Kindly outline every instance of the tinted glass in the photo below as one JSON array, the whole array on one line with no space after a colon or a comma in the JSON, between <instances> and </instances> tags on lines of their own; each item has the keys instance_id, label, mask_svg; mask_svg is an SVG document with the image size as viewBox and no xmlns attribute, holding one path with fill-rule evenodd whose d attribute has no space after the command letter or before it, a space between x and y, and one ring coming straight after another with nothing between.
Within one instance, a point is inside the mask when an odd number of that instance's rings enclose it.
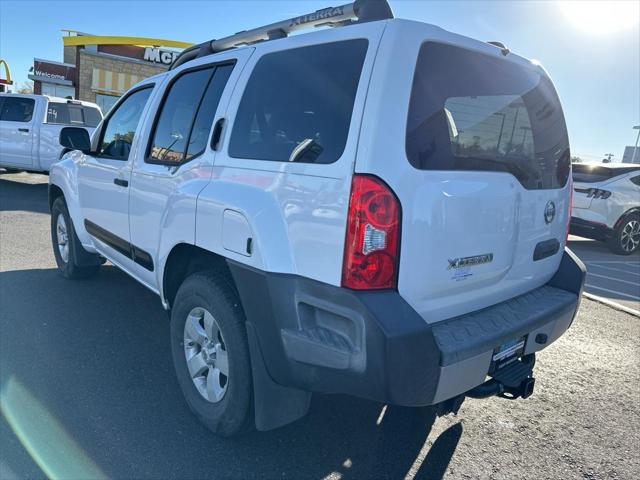
<instances>
[{"instance_id":1,"label":"tinted glass","mask_svg":"<svg viewBox=\"0 0 640 480\"><path fill-rule=\"evenodd\" d=\"M572 176L574 182L589 183L595 183L605 181L617 176L629 173L640 169L640 166L634 167L613 168L594 164L573 164L572 171L573 169Z\"/></svg>"},{"instance_id":2,"label":"tinted glass","mask_svg":"<svg viewBox=\"0 0 640 480\"><path fill-rule=\"evenodd\" d=\"M265 55L257 63L245 89L237 114L230 141L229 152L231 157L278 161L293 161L311 163L330 163L336 161L344 150L348 134L354 102L368 44L367 40L359 39L299 48Z\"/></svg>"},{"instance_id":3,"label":"tinted glass","mask_svg":"<svg viewBox=\"0 0 640 480\"><path fill-rule=\"evenodd\" d=\"M172 84L163 104L160 115L157 121L149 155L149 161L178 164L183 161L190 132L200 101L214 69L208 68L187 73L181 76Z\"/></svg>"},{"instance_id":4,"label":"tinted glass","mask_svg":"<svg viewBox=\"0 0 640 480\"><path fill-rule=\"evenodd\" d=\"M233 65L225 65L216 68L213 78L210 81L197 113L190 135L186 156L186 160L188 160L204 151L206 146L217 108L225 86L233 69Z\"/></svg>"},{"instance_id":5,"label":"tinted glass","mask_svg":"<svg viewBox=\"0 0 640 480\"><path fill-rule=\"evenodd\" d=\"M67 104L55 103L49 103L47 111L47 123L62 124L69 124L69 110Z\"/></svg>"},{"instance_id":6,"label":"tinted glass","mask_svg":"<svg viewBox=\"0 0 640 480\"><path fill-rule=\"evenodd\" d=\"M70 123L76 125L83 125L84 123L84 116L81 108L74 106L69 106L69 115Z\"/></svg>"},{"instance_id":7,"label":"tinted glass","mask_svg":"<svg viewBox=\"0 0 640 480\"><path fill-rule=\"evenodd\" d=\"M32 118L35 105L35 101L31 98L15 97L5 97L0 112L0 120L18 122L30 122Z\"/></svg>"},{"instance_id":8,"label":"tinted glass","mask_svg":"<svg viewBox=\"0 0 640 480\"><path fill-rule=\"evenodd\" d=\"M517 65L505 59L468 51L449 45L426 43L420 48L411 96L407 126L406 150L409 161L416 168L426 170L481 170L510 172L528 189L560 188L566 184L570 169L568 138L562 110L551 82L534 69Z\"/></svg>"},{"instance_id":9,"label":"tinted glass","mask_svg":"<svg viewBox=\"0 0 640 480\"><path fill-rule=\"evenodd\" d=\"M99 124L102 119L102 116L99 110L95 107L83 106L82 108L85 126L95 127Z\"/></svg>"},{"instance_id":10,"label":"tinted glass","mask_svg":"<svg viewBox=\"0 0 640 480\"><path fill-rule=\"evenodd\" d=\"M111 158L124 160L128 159L129 154L135 134L136 129L147 101L153 89L149 87L136 91L130 95L119 104L117 108L109 118L103 131L102 141L99 147L99 153L104 156Z\"/></svg>"},{"instance_id":11,"label":"tinted glass","mask_svg":"<svg viewBox=\"0 0 640 480\"><path fill-rule=\"evenodd\" d=\"M97 126L101 119L100 113L96 108L79 105L62 103L55 103L51 102L48 106L47 113L47 123L73 125L79 125L93 127Z\"/></svg>"},{"instance_id":12,"label":"tinted glass","mask_svg":"<svg viewBox=\"0 0 640 480\"><path fill-rule=\"evenodd\" d=\"M119 99L121 97L110 95L100 94L96 94L96 98L95 102L100 108L103 114L103 115L107 116L106 115Z\"/></svg>"}]
</instances>

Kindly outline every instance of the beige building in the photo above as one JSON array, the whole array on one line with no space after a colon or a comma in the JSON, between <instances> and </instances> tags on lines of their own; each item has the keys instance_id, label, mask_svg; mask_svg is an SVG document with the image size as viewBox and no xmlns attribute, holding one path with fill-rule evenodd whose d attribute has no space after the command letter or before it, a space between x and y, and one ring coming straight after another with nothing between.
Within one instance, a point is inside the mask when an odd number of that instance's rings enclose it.
<instances>
[{"instance_id":1,"label":"beige building","mask_svg":"<svg viewBox=\"0 0 640 480\"><path fill-rule=\"evenodd\" d=\"M28 77L34 81L34 93L84 100L97 103L105 115L119 97L133 85L143 79L161 72L166 71L178 52L171 50L133 45L93 43L97 37L80 34L76 37L85 37L93 42L85 45L64 45L63 62L50 61L34 58L33 73ZM107 39L113 37L101 37Z\"/></svg>"}]
</instances>

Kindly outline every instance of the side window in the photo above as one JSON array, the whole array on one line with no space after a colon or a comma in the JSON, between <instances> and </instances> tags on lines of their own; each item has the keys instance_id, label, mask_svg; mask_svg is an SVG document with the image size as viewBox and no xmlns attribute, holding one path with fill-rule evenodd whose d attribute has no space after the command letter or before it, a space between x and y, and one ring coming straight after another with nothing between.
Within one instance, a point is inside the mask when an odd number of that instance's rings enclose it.
<instances>
[{"instance_id":1,"label":"side window","mask_svg":"<svg viewBox=\"0 0 640 480\"><path fill-rule=\"evenodd\" d=\"M202 153L205 149L208 137L222 92L234 65L224 65L219 67L210 67L185 73L178 77L170 86L158 115L147 158L147 163L157 163L173 165L177 165L189 160Z\"/></svg>"},{"instance_id":2,"label":"side window","mask_svg":"<svg viewBox=\"0 0 640 480\"><path fill-rule=\"evenodd\" d=\"M69 111L66 104L56 103L49 103L47 111L47 123L58 124L69 124Z\"/></svg>"},{"instance_id":3,"label":"side window","mask_svg":"<svg viewBox=\"0 0 640 480\"><path fill-rule=\"evenodd\" d=\"M136 129L145 106L152 90L151 86L133 92L120 103L115 111L109 116L103 129L102 138L99 144L98 151L98 155L114 159L123 160L127 160L131 149Z\"/></svg>"},{"instance_id":4,"label":"side window","mask_svg":"<svg viewBox=\"0 0 640 480\"><path fill-rule=\"evenodd\" d=\"M95 127L99 124L102 119L102 115L98 109L94 107L83 106L82 108L84 120L84 125L91 127Z\"/></svg>"},{"instance_id":5,"label":"side window","mask_svg":"<svg viewBox=\"0 0 640 480\"><path fill-rule=\"evenodd\" d=\"M630 181L635 184L639 186L640 186L640 175L638 176L637 176L630 178Z\"/></svg>"},{"instance_id":6,"label":"side window","mask_svg":"<svg viewBox=\"0 0 640 480\"><path fill-rule=\"evenodd\" d=\"M368 45L365 38L297 48L265 55L257 63L248 82L239 106L229 145L229 156L237 158L324 164L335 162L342 154L346 144L354 103Z\"/></svg>"},{"instance_id":7,"label":"side window","mask_svg":"<svg viewBox=\"0 0 640 480\"><path fill-rule=\"evenodd\" d=\"M30 98L16 97L5 97L0 112L0 120L4 121L23 122L23 123L30 122L33 116L35 105L35 100Z\"/></svg>"},{"instance_id":8,"label":"side window","mask_svg":"<svg viewBox=\"0 0 640 480\"><path fill-rule=\"evenodd\" d=\"M93 127L97 126L101 119L100 113L97 108L78 105L71 105L64 103L56 103L52 102L48 104L47 115L47 123L56 124L77 125Z\"/></svg>"},{"instance_id":9,"label":"side window","mask_svg":"<svg viewBox=\"0 0 640 480\"><path fill-rule=\"evenodd\" d=\"M234 66L230 64L216 67L214 75L209 84L203 98L192 127L188 144L185 160L189 160L202 153L205 149L218 105L224 89Z\"/></svg>"}]
</instances>

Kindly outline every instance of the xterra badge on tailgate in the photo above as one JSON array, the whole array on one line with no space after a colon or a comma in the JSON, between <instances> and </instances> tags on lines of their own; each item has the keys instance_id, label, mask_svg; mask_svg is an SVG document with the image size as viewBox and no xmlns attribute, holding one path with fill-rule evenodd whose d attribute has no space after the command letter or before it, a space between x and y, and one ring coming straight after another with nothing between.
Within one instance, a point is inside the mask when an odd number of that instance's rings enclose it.
<instances>
[{"instance_id":1,"label":"xterra badge on tailgate","mask_svg":"<svg viewBox=\"0 0 640 480\"><path fill-rule=\"evenodd\" d=\"M450 259L448 259L449 265L448 270L452 269L456 269L484 264L492 262L493 258L493 254L491 253L480 255Z\"/></svg>"}]
</instances>

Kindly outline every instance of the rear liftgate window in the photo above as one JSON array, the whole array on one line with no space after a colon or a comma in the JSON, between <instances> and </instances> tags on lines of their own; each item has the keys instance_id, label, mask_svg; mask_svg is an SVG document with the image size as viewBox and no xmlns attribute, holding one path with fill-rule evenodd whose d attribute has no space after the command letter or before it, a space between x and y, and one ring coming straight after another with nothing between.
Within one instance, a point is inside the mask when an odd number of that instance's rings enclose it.
<instances>
[{"instance_id":1,"label":"rear liftgate window","mask_svg":"<svg viewBox=\"0 0 640 480\"><path fill-rule=\"evenodd\" d=\"M550 189L563 187L568 179L570 168L570 156L565 121L557 95L550 81L535 69L515 64L506 59L469 51L457 47L434 43L425 43L420 50L412 89L407 127L406 150L409 161L415 168L423 170L466 170L503 171L512 173L526 189Z\"/></svg>"},{"instance_id":2,"label":"rear liftgate window","mask_svg":"<svg viewBox=\"0 0 640 480\"><path fill-rule=\"evenodd\" d=\"M348 134L354 102L368 44L368 40L358 39L298 48L267 54L258 61L241 99L230 142L229 151L230 157L273 161L328 164L336 161L343 154Z\"/></svg>"}]
</instances>

